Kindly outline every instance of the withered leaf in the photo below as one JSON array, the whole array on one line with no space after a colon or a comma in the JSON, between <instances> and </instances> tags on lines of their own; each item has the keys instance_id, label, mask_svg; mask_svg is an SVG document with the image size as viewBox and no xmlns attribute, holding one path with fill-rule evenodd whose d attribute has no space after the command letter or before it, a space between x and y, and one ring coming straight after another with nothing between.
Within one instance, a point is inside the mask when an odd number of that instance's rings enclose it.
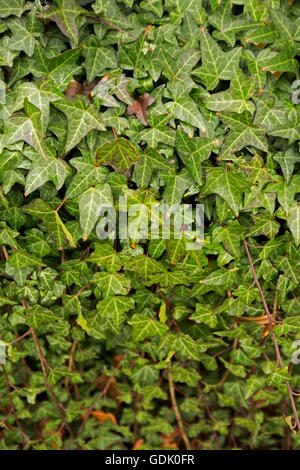
<instances>
[{"instance_id":1,"label":"withered leaf","mask_svg":"<svg viewBox=\"0 0 300 470\"><path fill-rule=\"evenodd\" d=\"M79 82L73 79L70 83L66 91L65 92L65 96L70 99L74 98L75 96L80 94L81 95L89 96L91 92L96 85L98 81L99 80L95 80L90 83L85 82L82 84Z\"/></svg>"},{"instance_id":2,"label":"withered leaf","mask_svg":"<svg viewBox=\"0 0 300 470\"><path fill-rule=\"evenodd\" d=\"M141 121L144 126L148 126L148 119L147 121L148 113L148 108L155 100L150 94L145 92L140 96L139 100L134 100L132 106L128 106L127 109L127 114L130 115L135 115L136 118Z\"/></svg>"}]
</instances>

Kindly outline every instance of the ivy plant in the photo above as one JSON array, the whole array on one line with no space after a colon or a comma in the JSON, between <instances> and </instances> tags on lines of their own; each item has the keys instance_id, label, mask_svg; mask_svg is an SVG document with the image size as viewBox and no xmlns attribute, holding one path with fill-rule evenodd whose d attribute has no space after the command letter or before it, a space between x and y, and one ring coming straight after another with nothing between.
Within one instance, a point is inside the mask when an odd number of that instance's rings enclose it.
<instances>
[{"instance_id":1,"label":"ivy plant","mask_svg":"<svg viewBox=\"0 0 300 470\"><path fill-rule=\"evenodd\" d=\"M300 54L300 2L289 0L0 0L0 28L0 340L0 449L81 449L85 450L130 449L300 449L299 395L300 293L299 277L300 271L300 88L298 59ZM185 230L179 238L171 231L170 239L139 237L139 226L150 224L149 213L151 204L185 204L204 207L204 231L201 249L187 250L189 237ZM120 209L122 197L130 210L140 203L145 210L128 218L131 236L100 238L98 229L104 216L98 208L107 205Z\"/></svg>"}]
</instances>

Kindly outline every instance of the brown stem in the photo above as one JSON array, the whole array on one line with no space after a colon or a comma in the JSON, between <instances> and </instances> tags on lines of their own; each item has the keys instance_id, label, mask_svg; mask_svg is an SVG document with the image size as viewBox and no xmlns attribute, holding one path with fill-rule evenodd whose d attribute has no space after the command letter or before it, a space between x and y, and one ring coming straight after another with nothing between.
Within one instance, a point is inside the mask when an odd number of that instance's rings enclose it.
<instances>
[{"instance_id":1,"label":"brown stem","mask_svg":"<svg viewBox=\"0 0 300 470\"><path fill-rule=\"evenodd\" d=\"M30 440L27 436L23 430L15 408L14 405L12 398L11 393L10 381L9 381L5 367L2 363L1 366L5 380L7 388L11 409L15 417L15 419L21 435L23 448L24 448L26 439L29 443L30 441Z\"/></svg>"},{"instance_id":2,"label":"brown stem","mask_svg":"<svg viewBox=\"0 0 300 470\"><path fill-rule=\"evenodd\" d=\"M8 261L9 257L6 247L3 245L2 248L3 253L5 257L5 260Z\"/></svg>"},{"instance_id":3,"label":"brown stem","mask_svg":"<svg viewBox=\"0 0 300 470\"><path fill-rule=\"evenodd\" d=\"M56 210L56 212L58 212L62 206L63 206L66 201L67 200L63 200L59 205Z\"/></svg>"},{"instance_id":4,"label":"brown stem","mask_svg":"<svg viewBox=\"0 0 300 470\"><path fill-rule=\"evenodd\" d=\"M31 328L31 331L36 348L41 362L42 370L45 380L45 384L48 389L50 394L64 425L71 435L74 435L70 427L65 420L65 416L63 411L63 407L58 400L52 387L48 380L48 376L46 368L47 363L40 346L39 341L34 328ZM25 308L29 309L31 308L27 300L23 299L22 303Z\"/></svg>"},{"instance_id":5,"label":"brown stem","mask_svg":"<svg viewBox=\"0 0 300 470\"><path fill-rule=\"evenodd\" d=\"M186 434L184 430L182 419L179 411L176 399L174 384L172 376L171 368L171 364L169 367L168 373L169 387L171 400L172 404L180 431L186 448L187 450L191 450L191 445L187 435Z\"/></svg>"},{"instance_id":6,"label":"brown stem","mask_svg":"<svg viewBox=\"0 0 300 470\"><path fill-rule=\"evenodd\" d=\"M11 345L21 340L29 334L31 333L31 328L28 330L22 335L18 337L9 343L11 344Z\"/></svg>"},{"instance_id":7,"label":"brown stem","mask_svg":"<svg viewBox=\"0 0 300 470\"><path fill-rule=\"evenodd\" d=\"M118 370L120 369L121 365L121 360L117 365L113 371L104 388L92 404L88 409L86 414L84 415L83 420L78 430L77 435L78 436L80 435L91 413L98 402L107 392ZM127 356L127 352L123 357L124 360ZM69 445L72 445L73 441L72 443Z\"/></svg>"},{"instance_id":8,"label":"brown stem","mask_svg":"<svg viewBox=\"0 0 300 470\"><path fill-rule=\"evenodd\" d=\"M89 287L89 286L93 284L93 282L91 282L82 287L80 289L76 294L76 296L79 296L83 290Z\"/></svg>"},{"instance_id":9,"label":"brown stem","mask_svg":"<svg viewBox=\"0 0 300 470\"><path fill-rule=\"evenodd\" d=\"M272 315L271 315L266 301L261 287L257 277L256 273L251 257L249 250L247 241L244 239L244 244L247 255L254 280L258 288L264 307L267 316L269 321L269 325L274 345L276 356L277 362L282 370L284 368L277 340L276 335L273 328ZM295 403L291 386L290 386L289 382L285 382L286 386L288 390L290 400L293 411L294 417L299 432L300 430L300 423Z\"/></svg>"},{"instance_id":10,"label":"brown stem","mask_svg":"<svg viewBox=\"0 0 300 470\"><path fill-rule=\"evenodd\" d=\"M110 26L115 29L124 33L130 36L135 39L139 39L135 35L121 28L106 20L104 18L91 16L92 15L90 15L85 16L89 19L93 19L93 20L101 22Z\"/></svg>"}]
</instances>

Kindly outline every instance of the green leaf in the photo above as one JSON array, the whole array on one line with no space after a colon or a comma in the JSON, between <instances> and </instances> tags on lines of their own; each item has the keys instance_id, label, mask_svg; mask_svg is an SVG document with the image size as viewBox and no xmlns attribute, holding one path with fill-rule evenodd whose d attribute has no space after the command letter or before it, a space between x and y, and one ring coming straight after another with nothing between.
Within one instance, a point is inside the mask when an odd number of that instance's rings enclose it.
<instances>
[{"instance_id":1,"label":"green leaf","mask_svg":"<svg viewBox=\"0 0 300 470\"><path fill-rule=\"evenodd\" d=\"M246 78L244 74L239 70L234 70L233 75L229 89L209 96L206 105L208 109L215 111L227 111L241 113L248 110L253 115L254 109L253 103L249 101L255 90L255 77Z\"/></svg>"},{"instance_id":2,"label":"green leaf","mask_svg":"<svg viewBox=\"0 0 300 470\"><path fill-rule=\"evenodd\" d=\"M15 16L20 17L25 10L28 9L28 3L26 6L25 1L26 0L4 0L1 2L0 11L0 16L1 18L5 18L11 15Z\"/></svg>"},{"instance_id":3,"label":"green leaf","mask_svg":"<svg viewBox=\"0 0 300 470\"><path fill-rule=\"evenodd\" d=\"M29 253L26 250L22 249L18 249L13 251L13 252L9 258L8 263L14 267L15 268L19 270L25 267L45 266L40 259Z\"/></svg>"},{"instance_id":4,"label":"green leaf","mask_svg":"<svg viewBox=\"0 0 300 470\"><path fill-rule=\"evenodd\" d=\"M134 177L138 186L140 187L147 188L150 182L154 171L172 172L173 170L170 164L163 156L153 149L148 148L145 154L141 155L140 159L134 165Z\"/></svg>"},{"instance_id":5,"label":"green leaf","mask_svg":"<svg viewBox=\"0 0 300 470\"><path fill-rule=\"evenodd\" d=\"M222 169L215 168L208 171L205 186L202 192L203 195L211 194L213 193L217 194L225 200L236 215L238 215L242 202L242 198L243 192L249 190L250 186L251 186L249 182L237 174L232 171L225 171Z\"/></svg>"},{"instance_id":6,"label":"green leaf","mask_svg":"<svg viewBox=\"0 0 300 470\"><path fill-rule=\"evenodd\" d=\"M96 283L103 294L104 297L109 297L115 295L127 295L130 289L130 280L122 274L115 273L99 272L100 273L95 273L92 280Z\"/></svg>"},{"instance_id":7,"label":"green leaf","mask_svg":"<svg viewBox=\"0 0 300 470\"><path fill-rule=\"evenodd\" d=\"M235 48L225 54L220 47L203 26L200 29L200 37L202 58L202 65L193 71L193 75L206 85L207 90L213 90L218 84L220 79L229 80L233 77L233 73L238 64L241 52L241 48Z\"/></svg>"},{"instance_id":8,"label":"green leaf","mask_svg":"<svg viewBox=\"0 0 300 470\"><path fill-rule=\"evenodd\" d=\"M83 53L85 60L85 67L87 71L87 78L88 82L92 82L94 78L100 75L103 70L117 68L118 63L117 62L115 53L113 47L109 46L101 47L100 46L99 42L95 36L89 36L87 43L84 48Z\"/></svg>"},{"instance_id":9,"label":"green leaf","mask_svg":"<svg viewBox=\"0 0 300 470\"><path fill-rule=\"evenodd\" d=\"M28 214L29 214L38 219L42 219L43 223L48 231L50 235L56 243L59 250L61 250L65 247L67 240L73 248L76 246L74 242L71 234L66 227L62 221L57 211L52 209L49 205L40 199L36 199L36 200L28 205L23 207L23 211Z\"/></svg>"},{"instance_id":10,"label":"green leaf","mask_svg":"<svg viewBox=\"0 0 300 470\"><path fill-rule=\"evenodd\" d=\"M88 259L89 262L96 263L106 268L110 272L114 272L120 270L122 266L122 263L118 255L110 245L106 244L98 244L95 246L95 250L92 254Z\"/></svg>"},{"instance_id":11,"label":"green leaf","mask_svg":"<svg viewBox=\"0 0 300 470\"><path fill-rule=\"evenodd\" d=\"M57 5L50 5L43 17L55 22L64 35L65 35L72 40L77 44L78 40L78 30L76 22L77 17L84 11L78 4L75 0L56 0Z\"/></svg>"},{"instance_id":12,"label":"green leaf","mask_svg":"<svg viewBox=\"0 0 300 470\"><path fill-rule=\"evenodd\" d=\"M125 313L134 308L135 303L133 299L127 297L117 296L108 297L97 304L97 309L98 313L91 318L87 317L87 323L88 327L93 329L97 327L97 323L104 323L106 327L112 329L116 334L120 334L119 329L121 325L125 320L126 316Z\"/></svg>"},{"instance_id":13,"label":"green leaf","mask_svg":"<svg viewBox=\"0 0 300 470\"><path fill-rule=\"evenodd\" d=\"M23 51L30 57L33 55L35 46L35 37L42 35L43 31L41 26L36 17L36 13L34 10L25 17L17 18L12 18L8 21L8 25L13 35L12 36L10 44L10 50Z\"/></svg>"},{"instance_id":14,"label":"green leaf","mask_svg":"<svg viewBox=\"0 0 300 470\"><path fill-rule=\"evenodd\" d=\"M299 205L295 204L290 208L289 213L287 218L287 222L297 246L300 244L300 209Z\"/></svg>"},{"instance_id":15,"label":"green leaf","mask_svg":"<svg viewBox=\"0 0 300 470\"><path fill-rule=\"evenodd\" d=\"M226 126L230 127L230 132L226 135L221 151L221 157L226 157L240 150L249 145L251 145L265 152L268 152L268 146L264 135L265 131L263 128L252 125L250 113L246 112L240 115L230 114L222 115L222 120Z\"/></svg>"},{"instance_id":16,"label":"green leaf","mask_svg":"<svg viewBox=\"0 0 300 470\"><path fill-rule=\"evenodd\" d=\"M85 241L93 229L98 219L99 215L99 210L102 205L113 206L113 200L110 187L107 183L103 183L89 189L88 189L79 196L78 200L80 216L80 223L82 230L82 236Z\"/></svg>"},{"instance_id":17,"label":"green leaf","mask_svg":"<svg viewBox=\"0 0 300 470\"><path fill-rule=\"evenodd\" d=\"M65 147L65 152L67 153L79 143L88 133L94 129L105 131L105 127L100 116L96 110L92 105L86 105L85 101L81 98L77 98L73 100L60 100L55 102L54 105L59 109L64 112L68 120L68 130L67 139Z\"/></svg>"},{"instance_id":18,"label":"green leaf","mask_svg":"<svg viewBox=\"0 0 300 470\"><path fill-rule=\"evenodd\" d=\"M134 328L132 333L134 340L139 341L143 340L149 337L156 336L160 337L164 336L168 329L168 326L163 324L144 315L134 314L132 318L128 323Z\"/></svg>"},{"instance_id":19,"label":"green leaf","mask_svg":"<svg viewBox=\"0 0 300 470\"><path fill-rule=\"evenodd\" d=\"M121 172L125 172L135 161L139 160L139 156L136 150L128 141L123 138L119 138L113 142L105 144L98 148L96 154L96 160L97 164L108 165L113 166L115 170Z\"/></svg>"},{"instance_id":20,"label":"green leaf","mask_svg":"<svg viewBox=\"0 0 300 470\"><path fill-rule=\"evenodd\" d=\"M8 144L13 144L21 140L25 141L29 145L33 147L47 162L48 160L48 156L51 155L48 148L45 143L42 130L41 115L41 111L37 107L32 104L25 97L24 104L24 109L27 116L22 115L13 117L6 123L6 128Z\"/></svg>"}]
</instances>

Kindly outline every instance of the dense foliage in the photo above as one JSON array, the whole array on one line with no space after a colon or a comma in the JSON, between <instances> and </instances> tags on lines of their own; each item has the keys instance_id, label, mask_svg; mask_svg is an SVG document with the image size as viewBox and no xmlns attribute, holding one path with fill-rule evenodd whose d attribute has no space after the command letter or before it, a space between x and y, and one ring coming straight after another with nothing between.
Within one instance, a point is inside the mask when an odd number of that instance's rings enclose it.
<instances>
[{"instance_id":1,"label":"dense foliage","mask_svg":"<svg viewBox=\"0 0 300 470\"><path fill-rule=\"evenodd\" d=\"M300 205L300 168L299 163L300 109L297 55L300 49L300 2L289 0L63 0L51 1L1 0L0 5L0 102L0 247L1 363L0 386L0 448L5 449L300 449L297 427L300 382L296 340L300 338ZM130 219L131 228L148 218L150 205L155 202L204 204L205 242L201 250L186 250L187 233L179 239L98 239L96 228L100 204L118 204L119 196L126 196L129 207L143 202L145 210Z\"/></svg>"}]
</instances>

